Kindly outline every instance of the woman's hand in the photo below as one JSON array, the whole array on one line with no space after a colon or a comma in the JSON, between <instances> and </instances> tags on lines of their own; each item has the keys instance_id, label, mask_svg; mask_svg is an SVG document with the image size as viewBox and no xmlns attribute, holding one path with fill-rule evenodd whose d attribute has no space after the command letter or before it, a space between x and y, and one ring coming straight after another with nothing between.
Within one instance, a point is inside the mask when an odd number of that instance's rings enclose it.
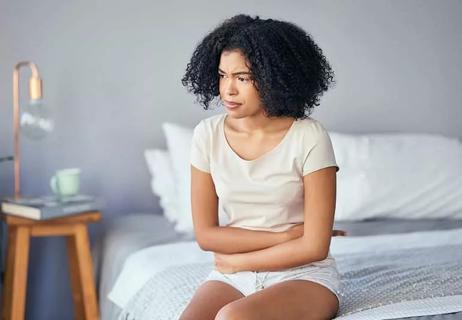
<instances>
[{"instance_id":1,"label":"woman's hand","mask_svg":"<svg viewBox=\"0 0 462 320\"><path fill-rule=\"evenodd\" d=\"M304 224L302 223L303 224L299 224L286 231L285 231L289 238L289 240L297 239L298 238L304 235ZM338 230L334 229L332 232L332 236L346 236L347 234L347 232L343 230Z\"/></svg>"},{"instance_id":2,"label":"woman's hand","mask_svg":"<svg viewBox=\"0 0 462 320\"><path fill-rule=\"evenodd\" d=\"M334 229L332 233L332 236L347 236L348 233L346 231L342 230L338 230Z\"/></svg>"},{"instance_id":3,"label":"woman's hand","mask_svg":"<svg viewBox=\"0 0 462 320\"><path fill-rule=\"evenodd\" d=\"M285 231L288 235L290 240L296 239L304 235L304 224L302 223L290 228L289 230Z\"/></svg>"},{"instance_id":4,"label":"woman's hand","mask_svg":"<svg viewBox=\"0 0 462 320\"><path fill-rule=\"evenodd\" d=\"M220 272L223 273L234 273L240 271L239 256L239 254L228 254L216 253L215 251L214 255L215 263L215 269Z\"/></svg>"},{"instance_id":5,"label":"woman's hand","mask_svg":"<svg viewBox=\"0 0 462 320\"><path fill-rule=\"evenodd\" d=\"M236 254L228 254L218 253L214 252L215 268L218 271L222 273L235 273L240 271L244 271L243 262L244 254L234 253ZM286 231L284 231L288 236L290 240L296 239L303 236L304 230L304 223L297 225ZM332 236L343 236L347 235L347 232L343 230L335 230L335 228L332 232Z\"/></svg>"}]
</instances>

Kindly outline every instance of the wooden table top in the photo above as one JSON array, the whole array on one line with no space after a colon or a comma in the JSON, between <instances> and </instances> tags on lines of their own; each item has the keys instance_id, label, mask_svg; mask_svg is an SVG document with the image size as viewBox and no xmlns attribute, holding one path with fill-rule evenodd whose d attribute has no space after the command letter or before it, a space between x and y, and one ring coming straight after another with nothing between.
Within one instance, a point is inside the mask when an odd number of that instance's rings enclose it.
<instances>
[{"instance_id":1,"label":"wooden table top","mask_svg":"<svg viewBox=\"0 0 462 320\"><path fill-rule=\"evenodd\" d=\"M85 223L92 223L101 220L102 216L100 211L89 211L66 216L49 219L39 220L31 219L27 218L4 213L0 213L1 220L5 221L9 225L27 225L50 224L62 224Z\"/></svg>"}]
</instances>

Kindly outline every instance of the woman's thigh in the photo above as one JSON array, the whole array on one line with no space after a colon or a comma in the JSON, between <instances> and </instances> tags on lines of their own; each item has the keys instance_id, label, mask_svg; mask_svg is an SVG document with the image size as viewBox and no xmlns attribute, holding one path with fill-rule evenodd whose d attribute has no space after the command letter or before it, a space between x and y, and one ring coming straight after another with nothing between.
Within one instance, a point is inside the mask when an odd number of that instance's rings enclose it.
<instances>
[{"instance_id":1,"label":"woman's thigh","mask_svg":"<svg viewBox=\"0 0 462 320\"><path fill-rule=\"evenodd\" d=\"M180 320L213 320L220 309L227 304L244 297L243 294L231 286L221 281L210 280L205 282L200 286L199 286L191 300L180 316Z\"/></svg>"},{"instance_id":2,"label":"woman's thigh","mask_svg":"<svg viewBox=\"0 0 462 320\"><path fill-rule=\"evenodd\" d=\"M306 280L288 280L266 288L239 300L230 303L220 309L215 320L232 320L236 319L243 320L253 319L278 320L290 320L294 319L298 320L313 319L331 319L335 317L339 307L338 299L334 293L322 285Z\"/></svg>"}]
</instances>

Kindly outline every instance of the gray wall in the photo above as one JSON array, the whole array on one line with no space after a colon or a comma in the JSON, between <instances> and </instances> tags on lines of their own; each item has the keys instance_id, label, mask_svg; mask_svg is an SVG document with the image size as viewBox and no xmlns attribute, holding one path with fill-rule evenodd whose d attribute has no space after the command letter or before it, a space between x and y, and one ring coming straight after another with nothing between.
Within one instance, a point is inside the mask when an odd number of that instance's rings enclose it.
<instances>
[{"instance_id":1,"label":"gray wall","mask_svg":"<svg viewBox=\"0 0 462 320\"><path fill-rule=\"evenodd\" d=\"M161 122L170 121L192 126L200 119L222 110L204 112L181 85L180 80L193 49L202 36L225 18L238 13L246 13L292 21L309 31L324 51L336 72L337 86L325 95L319 108L313 115L331 130L355 133L366 132L422 132L439 133L462 138L461 82L462 78L462 1L352 1L250 1L219 2L215 1L169 2L139 1L75 1L71 3L56 0L30 1L18 0L12 1L0 0L0 156L12 153L12 69L19 60L31 60L37 63L44 82L44 95L56 119L56 130L45 140L37 142L22 139L22 194L48 194L48 179L57 168L80 167L82 171L82 192L102 196L107 204L105 216L141 211L160 212L158 201L150 192L148 173L143 158L143 149L166 146L161 129ZM64 242L60 239L33 239L28 298L28 319L70 319L71 302ZM0 168L0 196L12 193L12 165L1 163ZM22 88L26 88L29 71L22 71Z\"/></svg>"}]
</instances>

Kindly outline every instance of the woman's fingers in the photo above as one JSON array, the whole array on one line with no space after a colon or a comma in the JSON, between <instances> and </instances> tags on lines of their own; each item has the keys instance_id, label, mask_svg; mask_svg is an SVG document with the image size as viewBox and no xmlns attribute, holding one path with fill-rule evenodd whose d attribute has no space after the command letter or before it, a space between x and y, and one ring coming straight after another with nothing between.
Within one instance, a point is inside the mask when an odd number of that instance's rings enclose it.
<instances>
[{"instance_id":1,"label":"woman's fingers","mask_svg":"<svg viewBox=\"0 0 462 320\"><path fill-rule=\"evenodd\" d=\"M346 236L347 234L347 232L343 230L338 230L334 229L332 232L332 236Z\"/></svg>"}]
</instances>

